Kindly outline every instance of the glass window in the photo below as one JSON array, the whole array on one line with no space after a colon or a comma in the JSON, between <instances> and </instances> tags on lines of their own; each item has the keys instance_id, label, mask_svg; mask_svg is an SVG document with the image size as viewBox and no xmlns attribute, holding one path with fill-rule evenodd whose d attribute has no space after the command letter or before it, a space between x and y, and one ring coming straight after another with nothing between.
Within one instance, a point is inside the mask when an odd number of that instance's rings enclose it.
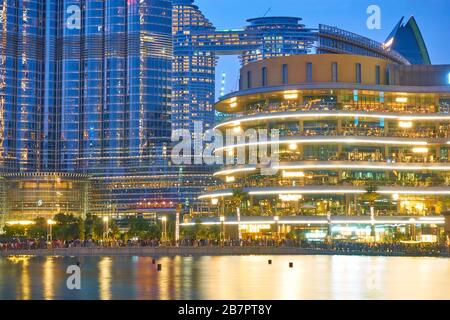
<instances>
[{"instance_id":1,"label":"glass window","mask_svg":"<svg viewBox=\"0 0 450 320\"><path fill-rule=\"evenodd\" d=\"M332 82L338 82L338 63L336 62L332 62Z\"/></svg>"},{"instance_id":2,"label":"glass window","mask_svg":"<svg viewBox=\"0 0 450 320\"><path fill-rule=\"evenodd\" d=\"M356 65L356 83L360 83L362 82L361 65L362 64L358 63Z\"/></svg>"},{"instance_id":3,"label":"glass window","mask_svg":"<svg viewBox=\"0 0 450 320\"><path fill-rule=\"evenodd\" d=\"M376 85L380 85L381 84L381 80L380 67L378 64L375 68L375 77Z\"/></svg>"},{"instance_id":4,"label":"glass window","mask_svg":"<svg viewBox=\"0 0 450 320\"><path fill-rule=\"evenodd\" d=\"M282 78L283 84L288 84L288 66L287 64L283 64L282 69Z\"/></svg>"},{"instance_id":5,"label":"glass window","mask_svg":"<svg viewBox=\"0 0 450 320\"><path fill-rule=\"evenodd\" d=\"M386 78L385 83L386 85L390 85L390 70L388 67L386 70Z\"/></svg>"},{"instance_id":6,"label":"glass window","mask_svg":"<svg viewBox=\"0 0 450 320\"><path fill-rule=\"evenodd\" d=\"M247 89L250 89L252 86L252 73L253 72L249 71L247 73Z\"/></svg>"},{"instance_id":7,"label":"glass window","mask_svg":"<svg viewBox=\"0 0 450 320\"><path fill-rule=\"evenodd\" d=\"M262 69L262 86L266 86L267 84L267 69L268 68L264 67Z\"/></svg>"},{"instance_id":8,"label":"glass window","mask_svg":"<svg viewBox=\"0 0 450 320\"><path fill-rule=\"evenodd\" d=\"M306 65L306 82L311 82L313 81L312 70L312 63L308 62Z\"/></svg>"}]
</instances>

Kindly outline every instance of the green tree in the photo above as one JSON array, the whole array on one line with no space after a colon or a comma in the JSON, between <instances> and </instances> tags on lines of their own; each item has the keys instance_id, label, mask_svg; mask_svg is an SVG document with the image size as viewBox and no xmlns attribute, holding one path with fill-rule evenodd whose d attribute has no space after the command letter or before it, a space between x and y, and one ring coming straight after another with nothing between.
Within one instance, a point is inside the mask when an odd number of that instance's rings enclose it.
<instances>
[{"instance_id":1,"label":"green tree","mask_svg":"<svg viewBox=\"0 0 450 320\"><path fill-rule=\"evenodd\" d=\"M78 220L78 227L79 239L83 241L84 240L86 239L85 236L86 235L85 230L85 224L84 226L85 221L80 217Z\"/></svg>"},{"instance_id":2,"label":"green tree","mask_svg":"<svg viewBox=\"0 0 450 320\"><path fill-rule=\"evenodd\" d=\"M6 238L7 237L14 237L25 236L26 234L26 228L25 226L17 225L5 225L4 230Z\"/></svg>"},{"instance_id":3,"label":"green tree","mask_svg":"<svg viewBox=\"0 0 450 320\"><path fill-rule=\"evenodd\" d=\"M58 214L53 219L56 223L53 228L54 235L54 239L65 240L73 240L80 239L79 219L71 215L62 214Z\"/></svg>"},{"instance_id":4,"label":"green tree","mask_svg":"<svg viewBox=\"0 0 450 320\"><path fill-rule=\"evenodd\" d=\"M218 225L214 225L208 228L208 239L211 240L220 240L220 227Z\"/></svg>"},{"instance_id":5,"label":"green tree","mask_svg":"<svg viewBox=\"0 0 450 320\"><path fill-rule=\"evenodd\" d=\"M235 213L237 214L237 209L242 209L243 205L243 204L248 197L248 193L245 192L241 189L235 189L231 198L230 203L232 207L232 214Z\"/></svg>"},{"instance_id":6,"label":"green tree","mask_svg":"<svg viewBox=\"0 0 450 320\"><path fill-rule=\"evenodd\" d=\"M102 235L102 231L103 227L102 223L98 217L89 213L86 217L85 222L84 220L85 239L94 240L98 240L100 239Z\"/></svg>"},{"instance_id":7,"label":"green tree","mask_svg":"<svg viewBox=\"0 0 450 320\"><path fill-rule=\"evenodd\" d=\"M374 216L375 210L375 206L376 200L380 199L379 198L379 195L377 191L378 191L378 187L374 185L370 185L366 187L366 192L363 196L364 200L365 200L369 203L370 209L370 214Z\"/></svg>"},{"instance_id":8,"label":"green tree","mask_svg":"<svg viewBox=\"0 0 450 320\"><path fill-rule=\"evenodd\" d=\"M197 239L197 235L202 227L200 218L195 220L195 224L194 226L184 227L181 231L183 238L192 240Z\"/></svg>"},{"instance_id":9,"label":"green tree","mask_svg":"<svg viewBox=\"0 0 450 320\"><path fill-rule=\"evenodd\" d=\"M378 187L374 185L370 185L366 187L366 192L363 196L365 200L369 202L370 210L370 214L371 218L375 218L375 203L376 201L379 197L378 191ZM375 238L375 226L373 223L371 226L371 236Z\"/></svg>"},{"instance_id":10,"label":"green tree","mask_svg":"<svg viewBox=\"0 0 450 320\"><path fill-rule=\"evenodd\" d=\"M129 224L128 223L129 229L128 234L130 238L136 237L142 240L146 240L159 239L161 238L161 230L159 225L150 223L144 219L140 217L130 219Z\"/></svg>"},{"instance_id":11,"label":"green tree","mask_svg":"<svg viewBox=\"0 0 450 320\"><path fill-rule=\"evenodd\" d=\"M209 231L208 227L201 225L196 234L196 238L197 240L208 239Z\"/></svg>"},{"instance_id":12,"label":"green tree","mask_svg":"<svg viewBox=\"0 0 450 320\"><path fill-rule=\"evenodd\" d=\"M46 219L41 217L34 220L35 224L29 226L28 231L27 233L30 238L35 239L42 239L42 238L46 239L48 230L47 220Z\"/></svg>"},{"instance_id":13,"label":"green tree","mask_svg":"<svg viewBox=\"0 0 450 320\"><path fill-rule=\"evenodd\" d=\"M109 222L109 235L108 235L110 239L117 240L121 238L121 233L119 228L116 222L116 221L111 219Z\"/></svg>"},{"instance_id":14,"label":"green tree","mask_svg":"<svg viewBox=\"0 0 450 320\"><path fill-rule=\"evenodd\" d=\"M161 229L159 225L155 224L150 224L149 229L147 233L147 239L149 240L156 239L160 239L161 237Z\"/></svg>"}]
</instances>

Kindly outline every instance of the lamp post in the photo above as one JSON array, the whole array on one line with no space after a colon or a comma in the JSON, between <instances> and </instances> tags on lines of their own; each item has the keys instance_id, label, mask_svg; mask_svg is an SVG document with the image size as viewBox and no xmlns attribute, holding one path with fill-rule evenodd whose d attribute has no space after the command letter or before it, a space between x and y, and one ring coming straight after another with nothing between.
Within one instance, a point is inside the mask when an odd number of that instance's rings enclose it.
<instances>
[{"instance_id":1,"label":"lamp post","mask_svg":"<svg viewBox=\"0 0 450 320\"><path fill-rule=\"evenodd\" d=\"M161 218L163 226L162 240L164 244L166 244L167 238L167 216L166 218L165 216Z\"/></svg>"},{"instance_id":2,"label":"lamp post","mask_svg":"<svg viewBox=\"0 0 450 320\"><path fill-rule=\"evenodd\" d=\"M109 231L109 217L105 216L106 217L103 217L104 235L104 239L105 241L108 237Z\"/></svg>"},{"instance_id":3,"label":"lamp post","mask_svg":"<svg viewBox=\"0 0 450 320\"><path fill-rule=\"evenodd\" d=\"M52 226L57 223L54 220L50 219L48 219L47 222L48 228L47 233L48 231L47 236L47 240L50 245L51 245L52 241Z\"/></svg>"},{"instance_id":4,"label":"lamp post","mask_svg":"<svg viewBox=\"0 0 450 320\"><path fill-rule=\"evenodd\" d=\"M221 238L220 236L221 240L223 246L224 243L225 237L225 216L221 216L220 218L221 226Z\"/></svg>"},{"instance_id":5,"label":"lamp post","mask_svg":"<svg viewBox=\"0 0 450 320\"><path fill-rule=\"evenodd\" d=\"M180 238L180 217L183 207L183 205L182 204L178 204L176 211L176 215L175 230L175 242L177 247L179 246Z\"/></svg>"},{"instance_id":6,"label":"lamp post","mask_svg":"<svg viewBox=\"0 0 450 320\"><path fill-rule=\"evenodd\" d=\"M329 210L327 213L327 234L326 238L327 244L329 244L331 243L332 235L332 226L331 213Z\"/></svg>"},{"instance_id":7,"label":"lamp post","mask_svg":"<svg viewBox=\"0 0 450 320\"><path fill-rule=\"evenodd\" d=\"M276 231L276 240L278 244L279 238L279 216L275 216L274 218Z\"/></svg>"}]
</instances>

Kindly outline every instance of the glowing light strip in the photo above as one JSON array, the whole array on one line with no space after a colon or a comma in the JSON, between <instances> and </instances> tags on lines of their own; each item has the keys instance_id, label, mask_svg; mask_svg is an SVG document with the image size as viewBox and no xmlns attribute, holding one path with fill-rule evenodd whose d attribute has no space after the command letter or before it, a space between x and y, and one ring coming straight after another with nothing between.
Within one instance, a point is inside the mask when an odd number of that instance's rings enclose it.
<instances>
[{"instance_id":1,"label":"glowing light strip","mask_svg":"<svg viewBox=\"0 0 450 320\"><path fill-rule=\"evenodd\" d=\"M220 171L213 174L213 176L228 175L243 172L249 172L254 171L257 169L254 167L250 168L245 168L233 169Z\"/></svg>"},{"instance_id":2,"label":"glowing light strip","mask_svg":"<svg viewBox=\"0 0 450 320\"><path fill-rule=\"evenodd\" d=\"M445 221L418 221L409 219L411 220L352 220L332 221L329 223L333 225L356 224L365 224L369 225L374 224L407 224L411 225L416 224L436 224L440 225L445 223ZM279 221L278 224L290 225L299 224L328 224L328 220L294 220L292 221ZM224 225L271 225L276 223L273 221L247 221L239 223L235 221L231 221L229 222L224 222ZM201 222L200 225L221 225L223 222ZM181 223L182 226L194 226L198 223L190 222L188 223Z\"/></svg>"},{"instance_id":3,"label":"glowing light strip","mask_svg":"<svg viewBox=\"0 0 450 320\"><path fill-rule=\"evenodd\" d=\"M388 190L386 191L380 190L376 192L380 194L394 194L413 195L450 195L450 190L437 190L429 191L421 190L423 191L418 190L412 191L396 191Z\"/></svg>"},{"instance_id":4,"label":"glowing light strip","mask_svg":"<svg viewBox=\"0 0 450 320\"><path fill-rule=\"evenodd\" d=\"M417 222L419 221L403 220L344 220L342 221L332 221L331 224L441 224L446 223L443 221L433 222L423 221Z\"/></svg>"},{"instance_id":5,"label":"glowing light strip","mask_svg":"<svg viewBox=\"0 0 450 320\"><path fill-rule=\"evenodd\" d=\"M340 193L366 193L366 191L365 190L349 189L334 189L326 190L322 189L314 190L310 189L306 189L304 190L279 190L257 191L252 191L248 193L251 195L270 195L291 194L319 194Z\"/></svg>"},{"instance_id":6,"label":"glowing light strip","mask_svg":"<svg viewBox=\"0 0 450 320\"><path fill-rule=\"evenodd\" d=\"M359 165L348 165L344 164L340 165L328 164L311 164L309 165L286 165L274 166L273 169L278 170L291 170L316 169L367 169L374 170L372 169L387 170L414 170L412 171L421 170L427 170L446 171L450 170L450 166L419 166L385 165L367 165L363 164Z\"/></svg>"},{"instance_id":7,"label":"glowing light strip","mask_svg":"<svg viewBox=\"0 0 450 320\"><path fill-rule=\"evenodd\" d=\"M344 193L353 194L365 194L367 191L364 189L302 189L298 190L282 189L277 190L250 191L248 195L274 195L297 194L346 194ZM427 190L418 188L414 188L414 190L379 190L375 192L380 194L395 195L393 194L404 195L450 195L450 189L446 190ZM228 197L234 194L230 192L231 193L209 194L200 196L198 199L205 199L223 197Z\"/></svg>"},{"instance_id":8,"label":"glowing light strip","mask_svg":"<svg viewBox=\"0 0 450 320\"><path fill-rule=\"evenodd\" d=\"M242 147L258 146L262 145L285 144L290 144L301 143L305 144L310 143L348 143L355 144L353 143L371 144L394 145L414 145L412 146L422 145L420 146L428 145L428 142L424 141L412 141L390 140L386 140L376 139L372 140L352 138L342 138L314 139L308 138L310 139L295 139L291 140L269 141L264 141L247 143L235 144L236 145L222 147L215 149L214 153L226 150L231 150Z\"/></svg>"},{"instance_id":9,"label":"glowing light strip","mask_svg":"<svg viewBox=\"0 0 450 320\"><path fill-rule=\"evenodd\" d=\"M242 118L238 120L228 121L217 125L214 129L217 129L225 126L234 125L237 123L249 122L254 121L264 120L287 119L296 118L321 117L319 118L328 117L359 117L364 118L387 119L403 121L414 121L433 120L450 121L450 116L441 115L439 116L416 116L418 115L403 116L384 114L375 114L357 113L351 112L349 113L310 113L288 114L271 115L263 116L257 116L246 118Z\"/></svg>"},{"instance_id":10,"label":"glowing light strip","mask_svg":"<svg viewBox=\"0 0 450 320\"><path fill-rule=\"evenodd\" d=\"M198 199L206 199L213 198L226 197L231 196L234 194L230 192L231 193L224 193L210 194L199 196Z\"/></svg>"},{"instance_id":11,"label":"glowing light strip","mask_svg":"<svg viewBox=\"0 0 450 320\"><path fill-rule=\"evenodd\" d=\"M256 191L252 191L248 193L251 195L268 195L291 194L315 194L346 193L363 194L367 192L366 190L362 189L319 189L315 190L313 189L295 190L291 190L287 189L285 190L278 190ZM418 187L413 190L379 190L375 193L384 194L393 194L416 195L422 195L426 194L429 195L433 195L437 194L444 195L450 194L450 190L420 190Z\"/></svg>"},{"instance_id":12,"label":"glowing light strip","mask_svg":"<svg viewBox=\"0 0 450 320\"><path fill-rule=\"evenodd\" d=\"M25 226L29 225L33 225L37 223L33 221L21 220L23 221L7 221L6 224L9 225L13 226L18 225Z\"/></svg>"},{"instance_id":13,"label":"glowing light strip","mask_svg":"<svg viewBox=\"0 0 450 320\"><path fill-rule=\"evenodd\" d=\"M445 218L443 217L423 217L419 218L419 220L423 220L438 221L445 221Z\"/></svg>"}]
</instances>

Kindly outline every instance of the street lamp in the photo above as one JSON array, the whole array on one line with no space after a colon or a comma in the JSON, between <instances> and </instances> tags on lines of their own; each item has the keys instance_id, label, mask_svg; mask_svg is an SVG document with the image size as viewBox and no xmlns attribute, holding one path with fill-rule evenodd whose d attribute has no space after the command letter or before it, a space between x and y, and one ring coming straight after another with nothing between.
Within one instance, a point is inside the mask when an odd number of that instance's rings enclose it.
<instances>
[{"instance_id":1,"label":"street lamp","mask_svg":"<svg viewBox=\"0 0 450 320\"><path fill-rule=\"evenodd\" d=\"M220 216L221 228L221 236L222 244L224 243L225 237L225 216Z\"/></svg>"},{"instance_id":2,"label":"street lamp","mask_svg":"<svg viewBox=\"0 0 450 320\"><path fill-rule=\"evenodd\" d=\"M48 219L47 222L48 227L47 240L51 245L52 242L52 226L56 224L56 222L54 220L50 219Z\"/></svg>"},{"instance_id":3,"label":"street lamp","mask_svg":"<svg viewBox=\"0 0 450 320\"><path fill-rule=\"evenodd\" d=\"M104 240L107 239L109 232L109 217L105 216L104 218L103 216L104 232Z\"/></svg>"},{"instance_id":4,"label":"street lamp","mask_svg":"<svg viewBox=\"0 0 450 320\"><path fill-rule=\"evenodd\" d=\"M167 238L167 216L166 218L165 216L161 218L163 226L163 232L162 239L164 244L166 244Z\"/></svg>"}]
</instances>

